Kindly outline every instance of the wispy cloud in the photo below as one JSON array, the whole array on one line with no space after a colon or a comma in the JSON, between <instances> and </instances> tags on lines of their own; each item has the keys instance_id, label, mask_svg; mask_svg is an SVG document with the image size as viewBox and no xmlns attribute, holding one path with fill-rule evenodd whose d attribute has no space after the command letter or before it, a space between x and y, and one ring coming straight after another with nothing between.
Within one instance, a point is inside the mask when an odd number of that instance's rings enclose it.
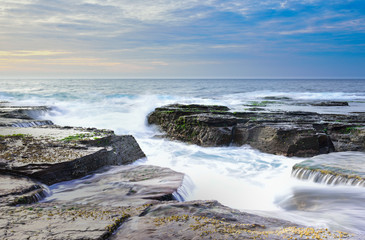
<instances>
[{"instance_id":1,"label":"wispy cloud","mask_svg":"<svg viewBox=\"0 0 365 240\"><path fill-rule=\"evenodd\" d=\"M158 0L152 1L136 0L132 1L122 0L82 0L78 1L64 0L19 0L15 1L3 0L0 4L0 58L9 60L2 60L1 66L14 64L20 67L20 63L34 60L33 64L37 70L44 64L48 69L57 66L66 66L93 67L100 70L107 68L123 68L138 72L148 70L168 68L179 62L218 62L225 64L221 60L238 62L248 58L256 58L287 54L292 57L314 52L326 54L330 52L337 53L341 51L345 54L365 54L364 40L365 30L365 3L360 0L345 1L297 0L264 0L260 1L238 0ZM36 62L47 58L47 62ZM182 73L187 71L182 69Z\"/></svg>"}]
</instances>

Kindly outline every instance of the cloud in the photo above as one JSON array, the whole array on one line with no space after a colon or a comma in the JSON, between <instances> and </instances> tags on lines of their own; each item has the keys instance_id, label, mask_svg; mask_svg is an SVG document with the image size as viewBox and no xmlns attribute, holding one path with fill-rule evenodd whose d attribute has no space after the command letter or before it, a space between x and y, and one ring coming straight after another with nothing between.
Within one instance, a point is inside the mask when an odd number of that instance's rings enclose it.
<instances>
[{"instance_id":1,"label":"cloud","mask_svg":"<svg viewBox=\"0 0 365 240\"><path fill-rule=\"evenodd\" d=\"M122 0L82 0L78 1L66 0L21 0L15 1L3 0L0 7L0 59L12 59L11 63L20 67L19 62L33 59L37 68L41 68L40 59L48 59L43 66L68 66L114 68L130 63L131 72L171 67L175 62L203 62L242 61L242 59L266 57L281 55L296 56L315 52L319 54L336 53L357 54L365 52L365 48L362 44L365 32L365 3L359 0L348 1L292 0L264 0L260 1L238 0L157 0L153 1L137 0L132 1Z\"/></svg>"},{"instance_id":2,"label":"cloud","mask_svg":"<svg viewBox=\"0 0 365 240\"><path fill-rule=\"evenodd\" d=\"M40 56L44 56L59 55L68 54L71 52L57 51L49 51L45 50L39 51L29 51L20 50L16 51L0 51L0 57L23 57Z\"/></svg>"}]
</instances>

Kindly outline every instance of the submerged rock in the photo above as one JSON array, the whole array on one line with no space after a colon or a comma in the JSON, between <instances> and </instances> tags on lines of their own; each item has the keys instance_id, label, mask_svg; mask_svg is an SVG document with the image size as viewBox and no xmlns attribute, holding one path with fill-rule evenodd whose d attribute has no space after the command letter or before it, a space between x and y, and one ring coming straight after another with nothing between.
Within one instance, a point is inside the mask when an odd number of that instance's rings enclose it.
<instances>
[{"instance_id":1,"label":"submerged rock","mask_svg":"<svg viewBox=\"0 0 365 240\"><path fill-rule=\"evenodd\" d=\"M157 108L148 117L148 123L159 125L169 138L189 142L203 146L227 146L231 144L241 146L239 145L248 144L264 152L289 156L299 156L303 157L310 156L337 151L365 151L365 114L361 113L350 115L321 114L310 112L230 112L228 108L224 106L186 105L175 104Z\"/></svg>"},{"instance_id":2,"label":"submerged rock","mask_svg":"<svg viewBox=\"0 0 365 240\"><path fill-rule=\"evenodd\" d=\"M345 152L341 153L330 154L325 156L317 156L310 159L294 165L292 173L293 176L299 179L308 180L319 183L336 185L339 184L351 185L360 186L365 186L365 167L364 165L365 153L361 152Z\"/></svg>"}]
</instances>

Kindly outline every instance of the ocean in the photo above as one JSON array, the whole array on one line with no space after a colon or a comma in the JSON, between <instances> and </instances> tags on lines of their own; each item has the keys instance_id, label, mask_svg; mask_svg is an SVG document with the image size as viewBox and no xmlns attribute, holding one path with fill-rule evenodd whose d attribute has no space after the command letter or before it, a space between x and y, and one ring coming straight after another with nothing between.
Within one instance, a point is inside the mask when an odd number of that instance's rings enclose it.
<instances>
[{"instance_id":1,"label":"ocean","mask_svg":"<svg viewBox=\"0 0 365 240\"><path fill-rule=\"evenodd\" d=\"M233 111L245 111L253 105L265 110L306 111L325 113L365 112L365 80L347 79L48 79L1 79L0 84L0 101L8 101L15 105L46 105L52 107L52 111L36 117L43 119L48 119L59 125L72 126L94 127L114 130L116 134L133 134L147 157L134 163L167 167L186 174L184 184L176 196L179 200L216 200L230 207L257 214L282 218L301 224L352 232L365 236L365 188L356 186L328 185L295 179L291 174L292 165L308 158L287 157L263 153L248 146L210 147L203 147L157 137L162 134L158 128L147 124L147 115L157 107L173 103L226 105ZM76 202L83 203L88 195L74 187L84 184L82 179L49 186L53 194L47 199L72 199ZM312 106L310 103L324 101L349 101L349 107L340 107ZM355 158L365 159L365 153L348 153ZM344 157L343 153L332 153L327 156L333 159ZM91 184L92 177L88 177L88 184ZM113 169L106 173L98 174L112 174Z\"/></svg>"}]
</instances>

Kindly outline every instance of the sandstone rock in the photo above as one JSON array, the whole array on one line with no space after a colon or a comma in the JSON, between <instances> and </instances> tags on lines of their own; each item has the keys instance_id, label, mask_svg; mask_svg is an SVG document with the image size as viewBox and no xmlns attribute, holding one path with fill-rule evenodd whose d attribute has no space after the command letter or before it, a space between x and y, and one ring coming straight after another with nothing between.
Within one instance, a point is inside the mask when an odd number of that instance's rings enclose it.
<instances>
[{"instance_id":1,"label":"sandstone rock","mask_svg":"<svg viewBox=\"0 0 365 240\"><path fill-rule=\"evenodd\" d=\"M174 196L182 185L184 174L173 171L171 169L145 165L138 166L134 165L112 167L109 171L95 174L94 176L66 183L61 186L56 185L51 187L53 194L45 201L59 201L71 203L90 204L96 204L112 206L137 206L152 203L157 203L158 201L175 200Z\"/></svg>"},{"instance_id":2,"label":"sandstone rock","mask_svg":"<svg viewBox=\"0 0 365 240\"><path fill-rule=\"evenodd\" d=\"M365 153L361 152L344 152L340 153L336 153L336 157L334 161L331 155L325 156L317 156L294 165L292 175L297 178L305 180L309 180L320 183L336 185L337 184L345 184L350 185L365 186L365 169L364 165Z\"/></svg>"},{"instance_id":3,"label":"sandstone rock","mask_svg":"<svg viewBox=\"0 0 365 240\"><path fill-rule=\"evenodd\" d=\"M131 208L113 207L93 205L60 205L52 203L41 203L23 207L0 207L0 238L12 240L27 239L57 239L61 240L68 239L106 239L125 221L131 216L138 214L147 206L142 206L138 208Z\"/></svg>"},{"instance_id":4,"label":"sandstone rock","mask_svg":"<svg viewBox=\"0 0 365 240\"><path fill-rule=\"evenodd\" d=\"M24 177L8 175L0 175L0 206L7 205L27 204L36 202L43 198L47 195L47 189L43 185L36 182L28 178Z\"/></svg>"},{"instance_id":5,"label":"sandstone rock","mask_svg":"<svg viewBox=\"0 0 365 240\"><path fill-rule=\"evenodd\" d=\"M132 217L140 215L150 204L158 204L163 200L171 200L182 183L184 175L165 168L153 166L143 166L129 165L114 168L103 174L97 173L93 176L64 184L71 188L62 190L53 189L53 195L45 199L46 202L14 207L0 205L0 239L108 239L117 228ZM2 186L4 193L14 194L23 193L26 188L34 189L32 180L22 178L16 181L13 186ZM0 175L0 181L6 177ZM8 181L14 181L10 176ZM4 199L0 195L0 200Z\"/></svg>"},{"instance_id":6,"label":"sandstone rock","mask_svg":"<svg viewBox=\"0 0 365 240\"><path fill-rule=\"evenodd\" d=\"M93 129L52 126L45 126L36 128L0 128L0 142L2 143L0 147L0 172L14 173L28 176L47 184L52 184L58 182L82 177L104 166L127 164L132 162L145 156L133 136L117 136L112 131Z\"/></svg>"},{"instance_id":7,"label":"sandstone rock","mask_svg":"<svg viewBox=\"0 0 365 240\"><path fill-rule=\"evenodd\" d=\"M117 232L110 238L114 240L119 239L143 240L141 239L296 239L302 239L303 236L310 238L315 237L324 239L332 234L333 237L339 237L341 233L331 233L325 229L317 229L301 227L293 223L277 219L263 217L234 210L224 206L215 201L193 201L184 203L169 202L151 206L147 208L138 216L134 216L123 224ZM345 239L350 235L344 235Z\"/></svg>"}]
</instances>

